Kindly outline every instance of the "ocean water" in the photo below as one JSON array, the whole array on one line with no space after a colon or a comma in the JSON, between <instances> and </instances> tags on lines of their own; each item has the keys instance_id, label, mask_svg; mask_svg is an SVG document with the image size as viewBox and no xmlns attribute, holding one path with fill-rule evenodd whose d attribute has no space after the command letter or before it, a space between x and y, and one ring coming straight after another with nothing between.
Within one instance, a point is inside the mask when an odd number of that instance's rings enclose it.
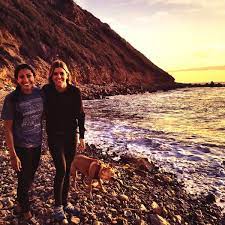
<instances>
[{"instance_id":1,"label":"ocean water","mask_svg":"<svg viewBox=\"0 0 225 225\"><path fill-rule=\"evenodd\" d=\"M211 192L217 196L219 203L225 200L225 88L188 88L186 89L180 89L167 92L146 93L137 95L115 96L109 97L105 99L84 101L84 105L86 113L86 141L100 147L104 151L115 152L119 154L130 153L128 154L146 156L155 161L165 170L177 174L179 180L183 181L189 193L206 193Z\"/></svg>"}]
</instances>

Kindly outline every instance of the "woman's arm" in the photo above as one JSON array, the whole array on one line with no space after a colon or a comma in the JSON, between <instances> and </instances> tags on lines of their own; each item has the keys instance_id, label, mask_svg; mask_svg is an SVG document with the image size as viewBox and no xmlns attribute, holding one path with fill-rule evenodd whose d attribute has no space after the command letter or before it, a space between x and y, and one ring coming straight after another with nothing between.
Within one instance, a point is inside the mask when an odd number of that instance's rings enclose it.
<instances>
[{"instance_id":1,"label":"woman's arm","mask_svg":"<svg viewBox=\"0 0 225 225\"><path fill-rule=\"evenodd\" d=\"M81 152L82 151L85 149L85 143L84 139L85 127L84 128L85 120L85 114L83 109L83 105L82 100L81 93L79 90L79 114L77 120L78 120L79 134L79 143L78 148Z\"/></svg>"},{"instance_id":2,"label":"woman's arm","mask_svg":"<svg viewBox=\"0 0 225 225\"><path fill-rule=\"evenodd\" d=\"M21 163L17 155L14 147L13 130L13 120L4 120L4 124L6 140L6 143L8 147L10 155L10 159L11 161L12 167L15 171L19 172L21 168Z\"/></svg>"},{"instance_id":3,"label":"woman's arm","mask_svg":"<svg viewBox=\"0 0 225 225\"><path fill-rule=\"evenodd\" d=\"M85 113L83 112L81 112L78 118L79 135L79 143L78 148L81 152L82 151L86 148L85 147L84 135L85 129L84 125L85 121Z\"/></svg>"}]
</instances>

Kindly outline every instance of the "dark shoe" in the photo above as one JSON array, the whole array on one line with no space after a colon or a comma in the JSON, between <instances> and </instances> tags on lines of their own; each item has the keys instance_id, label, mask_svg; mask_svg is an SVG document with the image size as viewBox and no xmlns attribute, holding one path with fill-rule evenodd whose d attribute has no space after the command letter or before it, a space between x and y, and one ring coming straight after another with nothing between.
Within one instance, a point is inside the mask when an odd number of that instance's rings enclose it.
<instances>
[{"instance_id":1,"label":"dark shoe","mask_svg":"<svg viewBox=\"0 0 225 225\"><path fill-rule=\"evenodd\" d=\"M17 202L16 202L13 208L13 214L17 216L21 216L22 214L22 209L19 203Z\"/></svg>"},{"instance_id":2,"label":"dark shoe","mask_svg":"<svg viewBox=\"0 0 225 225\"><path fill-rule=\"evenodd\" d=\"M54 219L56 222L60 222L64 224L68 224L68 221L63 209L63 206L58 206L60 207L55 207L53 215Z\"/></svg>"},{"instance_id":3,"label":"dark shoe","mask_svg":"<svg viewBox=\"0 0 225 225\"><path fill-rule=\"evenodd\" d=\"M25 221L27 225L40 225L40 224L37 219L36 219L34 215L33 214L30 218L26 219L23 220Z\"/></svg>"},{"instance_id":4,"label":"dark shoe","mask_svg":"<svg viewBox=\"0 0 225 225\"><path fill-rule=\"evenodd\" d=\"M20 222L19 224L23 223L21 224L26 225L24 224L28 225L40 225L40 224L35 217L30 211L26 212L22 212L20 209L18 212L18 208L15 207L14 210L14 214L16 214L16 212L19 217Z\"/></svg>"},{"instance_id":5,"label":"dark shoe","mask_svg":"<svg viewBox=\"0 0 225 225\"><path fill-rule=\"evenodd\" d=\"M71 216L75 216L79 217L80 216L80 212L70 203L69 203L65 206L64 207L64 211L67 213Z\"/></svg>"}]
</instances>

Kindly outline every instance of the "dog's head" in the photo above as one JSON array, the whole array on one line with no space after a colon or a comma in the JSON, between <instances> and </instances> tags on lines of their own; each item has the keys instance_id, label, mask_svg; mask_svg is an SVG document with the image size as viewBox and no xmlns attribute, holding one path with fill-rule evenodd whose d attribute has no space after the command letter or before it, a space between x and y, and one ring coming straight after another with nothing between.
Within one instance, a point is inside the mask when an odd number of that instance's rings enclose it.
<instances>
[{"instance_id":1,"label":"dog's head","mask_svg":"<svg viewBox=\"0 0 225 225\"><path fill-rule=\"evenodd\" d=\"M103 180L110 180L113 176L114 178L115 173L112 167L105 165L101 165L100 173L99 174L99 178Z\"/></svg>"}]
</instances>

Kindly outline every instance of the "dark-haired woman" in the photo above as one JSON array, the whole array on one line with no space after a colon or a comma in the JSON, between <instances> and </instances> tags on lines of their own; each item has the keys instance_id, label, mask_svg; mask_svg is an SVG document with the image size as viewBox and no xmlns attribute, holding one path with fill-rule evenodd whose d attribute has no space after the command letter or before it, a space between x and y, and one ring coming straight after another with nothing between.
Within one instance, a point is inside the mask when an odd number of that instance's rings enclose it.
<instances>
[{"instance_id":1,"label":"dark-haired woman","mask_svg":"<svg viewBox=\"0 0 225 225\"><path fill-rule=\"evenodd\" d=\"M79 146L80 150L84 150L85 146L84 137L84 125L85 115L83 109L80 90L75 86L71 85L71 79L69 71L66 64L63 61L57 60L52 63L49 75L49 83L43 87L44 99L44 105L46 120L46 129L48 137L48 143L50 152L52 156L56 171L54 182L54 197L55 201L54 216L55 220L65 222L63 223L68 223L68 221L65 213L74 215L78 213L71 203L69 203L67 199L69 190L70 176L70 170L71 164L75 155L77 143L77 127L79 127Z\"/></svg>"},{"instance_id":2,"label":"dark-haired woman","mask_svg":"<svg viewBox=\"0 0 225 225\"><path fill-rule=\"evenodd\" d=\"M9 151L12 168L17 172L18 183L17 190L17 203L15 207L15 211L23 216L24 219L34 224L38 224L31 212L28 192L34 179L34 175L38 167L41 152L42 132L43 101L41 95L41 90L35 87L35 73L33 68L29 65L25 64L21 64L15 69L14 76L17 86L15 90L6 96L4 102L2 110L1 117L4 121L6 141Z\"/></svg>"}]
</instances>

